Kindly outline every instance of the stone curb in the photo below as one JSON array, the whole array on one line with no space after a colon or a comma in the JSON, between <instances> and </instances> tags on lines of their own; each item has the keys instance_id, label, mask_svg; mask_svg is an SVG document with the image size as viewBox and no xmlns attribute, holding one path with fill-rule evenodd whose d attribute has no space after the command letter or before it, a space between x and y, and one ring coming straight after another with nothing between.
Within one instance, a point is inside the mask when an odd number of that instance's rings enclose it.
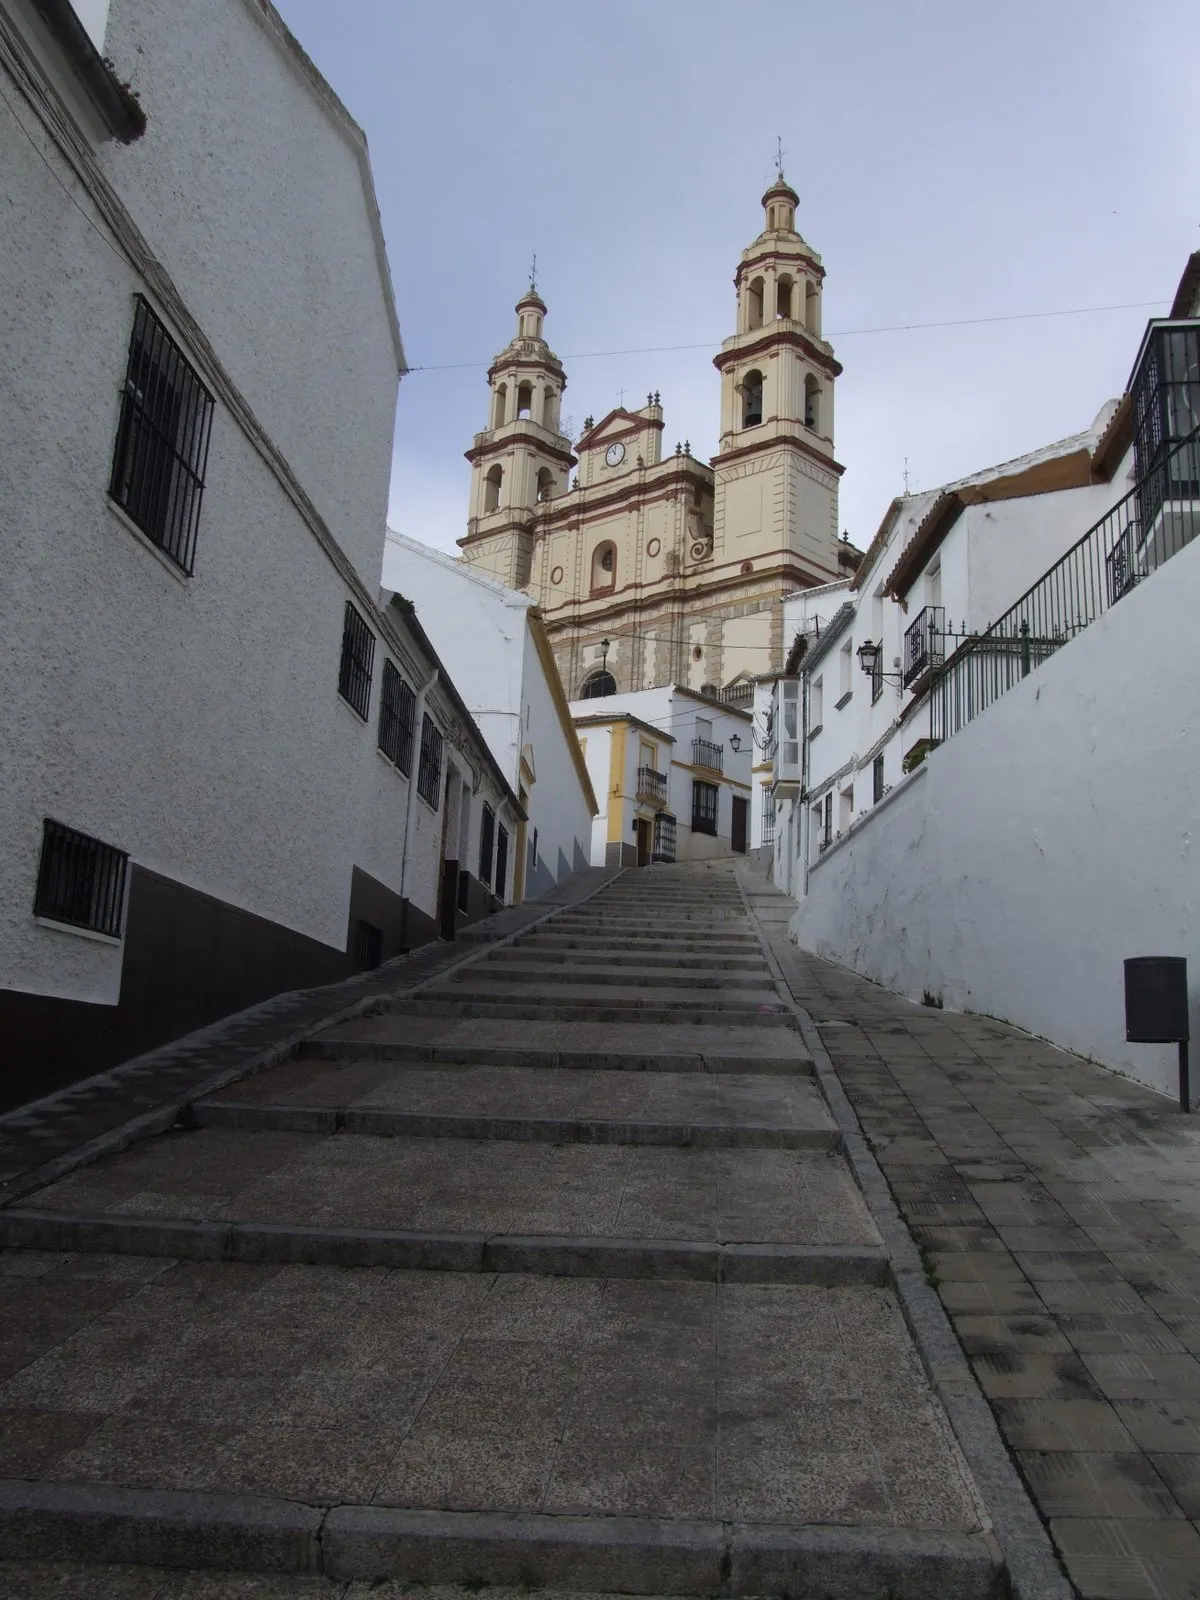
<instances>
[{"instance_id":1,"label":"stone curb","mask_svg":"<svg viewBox=\"0 0 1200 1600\"><path fill-rule=\"evenodd\" d=\"M0 1188L0 1213L24 1197L97 1160L171 1128L191 1101L210 1095L260 1071L291 1059L314 1031L379 1014L391 997L372 993L341 1004L346 987L361 982L362 975L324 987L333 1002L326 1016L299 1022L234 1067L223 1068L168 1096L160 1107L138 1115L21 1174ZM47 1108L89 1084L110 1086L118 1096L125 1080L150 1077L159 1061L164 1065L183 1051L209 1041L247 1021L258 1019L294 999L298 1005L324 991L320 988L287 992L184 1036L150 1052L0 1116L0 1127L9 1119ZM550 906L517 929L488 940L481 931L474 947L405 988L404 994L416 994L428 986L506 946L564 911L587 903L621 876L623 869L610 870L593 889L577 901ZM398 957L379 971L401 974L409 957ZM237 1040L231 1037L230 1048L237 1049Z\"/></svg>"},{"instance_id":2,"label":"stone curb","mask_svg":"<svg viewBox=\"0 0 1200 1600\"><path fill-rule=\"evenodd\" d=\"M596 1050L556 1050L512 1046L428 1045L400 1042L325 1039L303 1041L294 1053L297 1058L331 1063L373 1061L441 1067L470 1066L512 1066L529 1068L704 1073L715 1075L814 1076L814 1064L809 1056L789 1058L758 1057L658 1051L642 1055Z\"/></svg>"},{"instance_id":3,"label":"stone curb","mask_svg":"<svg viewBox=\"0 0 1200 1600\"><path fill-rule=\"evenodd\" d=\"M1061 1568L1046 1529L1021 1480L937 1294L926 1281L920 1253L896 1205L891 1190L862 1133L859 1121L810 1014L795 1001L767 932L746 895L746 902L780 993L795 1012L797 1026L814 1061L815 1074L843 1137L847 1160L884 1241L899 1304L920 1359L946 1413L1002 1551L1013 1600L1072 1600L1075 1590ZM776 932L786 938L786 924Z\"/></svg>"},{"instance_id":4,"label":"stone curb","mask_svg":"<svg viewBox=\"0 0 1200 1600\"><path fill-rule=\"evenodd\" d=\"M254 1572L321 1574L344 1581L401 1578L414 1583L502 1584L644 1594L821 1595L826 1600L858 1600L865 1594L888 1594L897 1600L994 1600L999 1576L994 1552L985 1536L842 1527L776 1527L701 1520L426 1511L363 1505L324 1508L268 1497L0 1481L0 1544L8 1559L116 1563Z\"/></svg>"},{"instance_id":5,"label":"stone curb","mask_svg":"<svg viewBox=\"0 0 1200 1600\"><path fill-rule=\"evenodd\" d=\"M700 1149L746 1149L841 1150L843 1140L837 1129L737 1124L634 1123L599 1119L576 1119L395 1111L348 1107L277 1105L210 1100L191 1105L186 1116L190 1125L244 1131L280 1131L330 1135L340 1132L369 1137L422 1137L531 1142L634 1145Z\"/></svg>"},{"instance_id":6,"label":"stone curb","mask_svg":"<svg viewBox=\"0 0 1200 1600\"><path fill-rule=\"evenodd\" d=\"M536 1236L244 1223L11 1210L0 1213L0 1247L265 1264L326 1265L454 1272L527 1273L548 1276L834 1286L891 1284L886 1254L873 1246L806 1246L781 1244L572 1236Z\"/></svg>"}]
</instances>

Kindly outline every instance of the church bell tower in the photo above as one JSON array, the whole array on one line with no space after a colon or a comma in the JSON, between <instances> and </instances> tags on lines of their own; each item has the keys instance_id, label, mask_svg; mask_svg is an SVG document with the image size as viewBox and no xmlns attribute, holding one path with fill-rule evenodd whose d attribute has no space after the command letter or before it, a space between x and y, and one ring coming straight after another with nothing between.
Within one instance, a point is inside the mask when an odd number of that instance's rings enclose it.
<instances>
[{"instance_id":1,"label":"church bell tower","mask_svg":"<svg viewBox=\"0 0 1200 1600\"><path fill-rule=\"evenodd\" d=\"M542 335L546 308L532 280L528 292L516 303L517 332L489 369L490 405L488 427L477 435L466 457L472 467L468 534L458 541L464 559L511 588L524 588L529 584L537 526L545 508L569 489L571 469L577 464L568 438L560 433L560 407L567 380L561 363Z\"/></svg>"},{"instance_id":2,"label":"church bell tower","mask_svg":"<svg viewBox=\"0 0 1200 1600\"><path fill-rule=\"evenodd\" d=\"M842 370L821 333L823 270L819 256L795 229L798 197L781 172L763 197L764 227L742 256L735 276L736 330L713 361L722 377L719 452L714 458L717 541L732 555L740 554L755 560L779 558L793 565L799 582L821 583L838 577L838 482L843 469L834 458L834 382Z\"/></svg>"}]
</instances>

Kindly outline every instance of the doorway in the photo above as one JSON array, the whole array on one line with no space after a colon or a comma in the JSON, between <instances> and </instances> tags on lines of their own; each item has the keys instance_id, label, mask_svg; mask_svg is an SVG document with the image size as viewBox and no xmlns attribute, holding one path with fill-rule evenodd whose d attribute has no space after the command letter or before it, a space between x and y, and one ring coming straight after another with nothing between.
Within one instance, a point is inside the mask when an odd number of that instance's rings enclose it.
<instances>
[{"instance_id":1,"label":"doorway","mask_svg":"<svg viewBox=\"0 0 1200 1600\"><path fill-rule=\"evenodd\" d=\"M732 796L731 848L734 853L746 853L747 841L748 802L745 797Z\"/></svg>"},{"instance_id":2,"label":"doorway","mask_svg":"<svg viewBox=\"0 0 1200 1600\"><path fill-rule=\"evenodd\" d=\"M637 858L637 866L642 867L650 864L652 851L652 826L650 820L639 817L636 822Z\"/></svg>"}]
</instances>

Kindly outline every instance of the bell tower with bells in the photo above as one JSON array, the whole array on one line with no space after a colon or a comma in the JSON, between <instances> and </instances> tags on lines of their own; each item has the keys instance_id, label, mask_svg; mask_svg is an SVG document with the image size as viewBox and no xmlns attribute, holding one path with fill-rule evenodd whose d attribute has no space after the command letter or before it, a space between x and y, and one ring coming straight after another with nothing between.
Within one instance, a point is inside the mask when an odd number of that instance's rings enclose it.
<instances>
[{"instance_id":1,"label":"bell tower with bells","mask_svg":"<svg viewBox=\"0 0 1200 1600\"><path fill-rule=\"evenodd\" d=\"M742 254L735 276L736 332L725 340L713 363L722 376L719 449L714 459L717 539L732 553L791 560L814 584L838 578L838 482L843 469L834 458L834 384L842 369L822 334L822 290L825 273L820 257L795 229L798 195L785 180L781 145L776 156L776 179L763 196L764 229Z\"/></svg>"},{"instance_id":2,"label":"bell tower with bells","mask_svg":"<svg viewBox=\"0 0 1200 1600\"><path fill-rule=\"evenodd\" d=\"M536 256L527 291L516 304L517 326L514 338L496 357L487 373L490 391L488 427L476 435L466 457L472 467L468 532L459 542L463 559L511 588L521 589L529 583L537 525L553 502L567 492L576 461L569 438L560 433L560 407L567 380L561 363L544 338L543 325L547 309L536 288Z\"/></svg>"}]
</instances>

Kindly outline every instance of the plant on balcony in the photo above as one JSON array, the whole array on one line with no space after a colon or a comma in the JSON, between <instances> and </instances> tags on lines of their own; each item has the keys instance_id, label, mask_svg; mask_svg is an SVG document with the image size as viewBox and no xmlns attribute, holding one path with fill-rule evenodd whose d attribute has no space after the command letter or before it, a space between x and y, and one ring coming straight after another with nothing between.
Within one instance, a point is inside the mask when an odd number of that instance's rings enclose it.
<instances>
[{"instance_id":1,"label":"plant on balcony","mask_svg":"<svg viewBox=\"0 0 1200 1600\"><path fill-rule=\"evenodd\" d=\"M905 774L910 773L925 760L931 750L936 748L941 741L931 738L922 738L904 756L902 762L902 769Z\"/></svg>"}]
</instances>

